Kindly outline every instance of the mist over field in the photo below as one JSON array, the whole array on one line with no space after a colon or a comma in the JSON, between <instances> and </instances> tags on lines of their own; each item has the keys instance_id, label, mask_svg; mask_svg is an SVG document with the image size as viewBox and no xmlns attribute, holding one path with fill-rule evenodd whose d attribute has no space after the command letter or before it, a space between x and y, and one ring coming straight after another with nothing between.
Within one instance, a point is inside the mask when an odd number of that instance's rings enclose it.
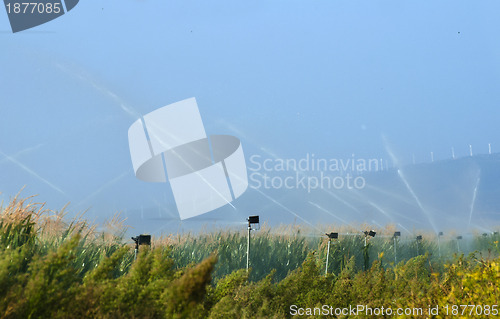
<instances>
[{"instance_id":1,"label":"mist over field","mask_svg":"<svg viewBox=\"0 0 500 319\"><path fill-rule=\"evenodd\" d=\"M395 225L408 235L418 229L436 232L447 229L463 232L490 232L498 223L499 208L498 107L500 100L498 51L498 3L491 1L474 4L451 1L432 3L367 2L362 4L321 1L315 5L293 1L285 4L260 1L250 3L218 2L214 5L200 1L177 3L123 2L104 1L98 4L83 2L61 18L20 33L3 32L0 61L0 198L6 203L21 190L22 196L38 195L33 201L46 202L49 209L58 210L67 204L68 218L84 212L87 219L101 223L120 211L133 235L141 232L154 234L245 227L246 217L256 214L268 225L301 224L319 232L318 225ZM145 115L163 106L195 96L206 133L233 135L241 141L250 185L244 194L226 206L188 220L180 221L170 183L147 183L135 178L127 135L130 125ZM302 167L281 169L275 165L280 160L301 161L307 157L329 162L324 168ZM0 29L8 30L7 16L0 16ZM363 160L367 167L357 166Z\"/></svg>"},{"instance_id":2,"label":"mist over field","mask_svg":"<svg viewBox=\"0 0 500 319\"><path fill-rule=\"evenodd\" d=\"M218 228L244 229L247 215L258 214L268 226L276 226L282 224L302 224L319 234L323 225L360 227L363 223L382 228L388 225L393 225L408 236L413 235L415 231L437 232L451 230L464 233L479 232L493 232L499 221L500 200L497 195L499 191L497 181L500 176L500 158L498 154L491 154L404 166L400 169L408 184L406 184L396 168L356 175L363 178L365 187L357 189L353 181L350 190L347 186L337 189L332 183L330 188L320 188L321 178L317 172L298 174L294 171L267 172L267 189L263 176L264 172L254 173L254 183L250 182L250 187L245 196L235 201L236 211L229 207L195 218L181 222L176 220L175 206L171 205L169 210L162 207L145 207L141 210L127 211L127 222L131 225L145 224L154 229L160 221L166 224L162 231L194 230ZM300 187L288 190L284 184L287 177L289 186ZM327 185L327 174L323 174L323 186ZM308 181L312 189L307 191ZM332 175L330 179L334 179L339 175ZM280 184L282 188L272 188Z\"/></svg>"}]
</instances>

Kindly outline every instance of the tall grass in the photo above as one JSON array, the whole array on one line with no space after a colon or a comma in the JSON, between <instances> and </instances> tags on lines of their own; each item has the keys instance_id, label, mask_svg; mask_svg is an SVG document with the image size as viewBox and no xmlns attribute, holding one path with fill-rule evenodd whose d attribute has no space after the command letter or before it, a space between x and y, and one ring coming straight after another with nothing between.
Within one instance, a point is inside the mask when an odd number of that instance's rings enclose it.
<instances>
[{"instance_id":1,"label":"tall grass","mask_svg":"<svg viewBox=\"0 0 500 319\"><path fill-rule=\"evenodd\" d=\"M16 195L5 208L1 208L0 223L0 244L3 249L13 249L24 245L30 248L31 253L44 255L56 249L66 240L76 234L81 236L78 246L78 254L73 261L82 276L123 246L129 247L128 261L122 267L125 272L130 267L132 260L132 242L124 238L126 228L125 221L117 213L105 223L104 231L98 232L96 225L88 223L81 215L66 222L65 208L58 212L46 209L43 203L30 202L33 198L20 199ZM384 228L375 228L377 234L374 238L368 237L368 247L364 247L364 234L358 229L372 229L372 225L360 225L356 228L336 225L323 225L324 232L335 231L340 233L339 238L331 241L328 270L336 275L341 272L352 258L356 269L363 270L368 257L368 266L377 259L386 267L394 267L396 263L404 262L419 255L427 254L433 262L444 264L459 255L475 252L487 258L497 257L499 234L484 236L478 234L460 241L458 246L454 235L440 238L439 245L435 234L422 232L424 239L418 242L414 236L398 237L395 241L392 235L396 229L394 225L389 225ZM286 277L288 273L298 268L305 260L309 252L313 252L318 262L325 264L328 238L322 234L314 233L307 227L285 225L274 227L264 225L261 229L251 233L250 268L252 268L250 280L257 281L267 276L271 270L275 270L274 279L278 281ZM153 238L152 245L153 249L168 249L176 268L180 268L199 263L216 251L219 260L214 269L213 278L220 278L236 270L246 267L247 235L246 228L239 231L230 231L222 230L194 235L190 234L174 234Z\"/></svg>"}]
</instances>

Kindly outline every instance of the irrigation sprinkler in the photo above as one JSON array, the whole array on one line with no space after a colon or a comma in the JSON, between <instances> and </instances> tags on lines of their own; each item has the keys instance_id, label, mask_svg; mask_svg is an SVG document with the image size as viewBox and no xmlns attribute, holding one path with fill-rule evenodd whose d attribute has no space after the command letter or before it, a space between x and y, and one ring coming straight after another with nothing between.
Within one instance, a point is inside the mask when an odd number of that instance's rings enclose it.
<instances>
[{"instance_id":1,"label":"irrigation sprinkler","mask_svg":"<svg viewBox=\"0 0 500 319\"><path fill-rule=\"evenodd\" d=\"M329 254L330 250L330 245L331 239L337 239L338 237L338 233L331 232L330 234L327 233L325 234L328 238L327 254L326 259L325 276L327 275L328 271Z\"/></svg>"},{"instance_id":2,"label":"irrigation sprinkler","mask_svg":"<svg viewBox=\"0 0 500 319\"><path fill-rule=\"evenodd\" d=\"M457 242L456 240L457 244L457 249L458 253L460 253L460 249L459 242L463 237L461 236L457 236L456 238Z\"/></svg>"},{"instance_id":3,"label":"irrigation sprinkler","mask_svg":"<svg viewBox=\"0 0 500 319\"><path fill-rule=\"evenodd\" d=\"M441 259L441 254L440 241L440 237L444 235L442 231L441 230L438 234L438 250L439 256Z\"/></svg>"},{"instance_id":4,"label":"irrigation sprinkler","mask_svg":"<svg viewBox=\"0 0 500 319\"><path fill-rule=\"evenodd\" d=\"M364 241L364 249L363 247L364 262L365 270L367 270L369 266L369 255L368 251L367 238L368 236L373 237L375 237L376 233L374 230L369 230L371 231L364 231L364 236L365 234Z\"/></svg>"},{"instance_id":5,"label":"irrigation sprinkler","mask_svg":"<svg viewBox=\"0 0 500 319\"><path fill-rule=\"evenodd\" d=\"M396 231L396 233L395 231L393 236L394 246L394 250L395 266L397 263L397 250L396 246L397 242L396 239L401 236L401 232L400 231Z\"/></svg>"},{"instance_id":6,"label":"irrigation sprinkler","mask_svg":"<svg viewBox=\"0 0 500 319\"><path fill-rule=\"evenodd\" d=\"M249 216L247 220L248 222L248 229L247 248L247 258L246 269L248 273L249 268L249 264L250 246L250 236L253 224L259 224L259 216L257 215L253 216Z\"/></svg>"},{"instance_id":7,"label":"irrigation sprinkler","mask_svg":"<svg viewBox=\"0 0 500 319\"><path fill-rule=\"evenodd\" d=\"M373 237L375 237L376 233L374 230L369 230L371 231L364 231L365 236L364 239L364 245L366 248L367 244L367 238L368 236Z\"/></svg>"},{"instance_id":8,"label":"irrigation sprinkler","mask_svg":"<svg viewBox=\"0 0 500 319\"><path fill-rule=\"evenodd\" d=\"M137 256L139 249L139 245L151 245L151 235L145 235L141 234L141 235L135 237L131 237L132 241L133 239L135 243L135 248L134 261L137 257Z\"/></svg>"},{"instance_id":9,"label":"irrigation sprinkler","mask_svg":"<svg viewBox=\"0 0 500 319\"><path fill-rule=\"evenodd\" d=\"M418 235L416 238L417 254L418 257L419 255L419 243L422 239L422 235Z\"/></svg>"}]
</instances>

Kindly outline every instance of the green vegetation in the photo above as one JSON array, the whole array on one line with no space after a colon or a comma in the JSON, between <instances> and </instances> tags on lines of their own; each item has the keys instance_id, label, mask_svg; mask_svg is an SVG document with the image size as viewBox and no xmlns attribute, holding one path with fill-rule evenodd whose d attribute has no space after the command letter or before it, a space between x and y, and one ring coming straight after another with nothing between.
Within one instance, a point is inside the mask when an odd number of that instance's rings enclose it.
<instances>
[{"instance_id":1,"label":"green vegetation","mask_svg":"<svg viewBox=\"0 0 500 319\"><path fill-rule=\"evenodd\" d=\"M112 220L108 232L99 233L85 221L76 219L68 223L63 220L64 212L56 213L44 209L41 205L14 198L6 208L0 208L0 318L291 318L291 312L306 313L304 317L317 318L320 310L355 307L359 305L374 308L424 309L421 317L493 317L499 301L500 277L498 235L477 236L460 244L461 251L471 252L466 256L458 253L456 240L441 241L441 258L435 238L424 235L422 242L401 239L397 243L397 263L394 262L394 240L378 234L391 234L392 229L380 230L365 249L363 237L343 235L331 244L328 273L325 277L326 238L301 236L301 228L280 229L278 236L273 229L264 229L252 235L251 272L245 271L246 233L223 232L200 235L181 235L153 240L153 247L142 246L136 261L132 243L122 243L123 230L118 219ZM452 305L482 305L481 314L469 314L470 309L453 309ZM390 317L413 318L421 315L371 315L361 312L358 317ZM438 315L428 315L429 306L440 306ZM328 317L353 317L341 314ZM363 271L366 261L369 270Z\"/></svg>"}]
</instances>

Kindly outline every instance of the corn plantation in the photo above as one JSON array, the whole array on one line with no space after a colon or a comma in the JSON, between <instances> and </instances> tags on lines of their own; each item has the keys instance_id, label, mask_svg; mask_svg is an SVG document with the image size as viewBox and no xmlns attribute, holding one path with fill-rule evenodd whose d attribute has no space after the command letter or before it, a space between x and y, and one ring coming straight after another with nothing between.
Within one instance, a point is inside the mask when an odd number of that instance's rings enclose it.
<instances>
[{"instance_id":1,"label":"corn plantation","mask_svg":"<svg viewBox=\"0 0 500 319\"><path fill-rule=\"evenodd\" d=\"M364 237L359 230L329 226L325 231L339 231L339 238L331 241L328 270L325 275L327 237L300 227L286 226L275 228L264 227L252 233L249 272L245 271L247 242L246 232L223 231L194 235L187 234L153 238L152 246L141 246L136 261L132 242L123 237L125 227L117 216L108 222L106 232L99 232L82 218L65 221L64 211L53 212L36 203L17 197L1 209L0 226L0 318L274 318L291 318L291 305L305 309L327 305L340 308L362 304L374 307L408 307L426 309L431 305L490 305L488 316L484 309L470 317L495 317L491 307L498 305L500 280L499 234L476 234L459 241L454 234L437 239L434 234L424 234L418 242L413 235L393 239L394 226L377 230L377 235L364 243ZM450 318L457 314L441 312L437 315L422 315L423 317ZM304 317L325 317L318 313L304 313ZM326 317L350 317L347 315L329 313ZM368 225L361 225L359 229L370 229ZM416 315L401 315L410 318Z\"/></svg>"}]
</instances>

